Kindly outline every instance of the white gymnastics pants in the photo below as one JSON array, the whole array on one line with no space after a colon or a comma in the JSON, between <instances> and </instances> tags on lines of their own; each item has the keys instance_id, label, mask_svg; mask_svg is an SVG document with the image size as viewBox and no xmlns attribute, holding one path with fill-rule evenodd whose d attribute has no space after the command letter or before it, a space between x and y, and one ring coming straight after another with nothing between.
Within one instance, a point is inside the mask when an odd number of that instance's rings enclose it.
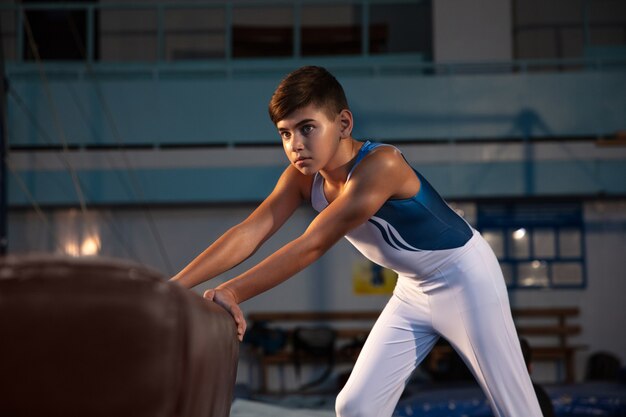
<instances>
[{"instance_id":1,"label":"white gymnastics pants","mask_svg":"<svg viewBox=\"0 0 626 417\"><path fill-rule=\"evenodd\" d=\"M391 416L411 374L430 351L440 336L448 340L470 369L486 394L496 417L542 417L541 411L522 355L519 341L511 314L506 287L498 262L491 249L481 236L476 232L469 242L459 250L459 254L426 278L415 279L399 277L393 296L384 309L373 328L345 386L337 397L336 410L338 417L382 417Z\"/></svg>"}]
</instances>

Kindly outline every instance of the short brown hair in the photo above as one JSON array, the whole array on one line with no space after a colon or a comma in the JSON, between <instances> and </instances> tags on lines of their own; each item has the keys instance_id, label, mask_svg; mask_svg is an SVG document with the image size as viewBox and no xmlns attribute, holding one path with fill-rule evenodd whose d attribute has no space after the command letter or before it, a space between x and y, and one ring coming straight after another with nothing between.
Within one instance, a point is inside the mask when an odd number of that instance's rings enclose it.
<instances>
[{"instance_id":1,"label":"short brown hair","mask_svg":"<svg viewBox=\"0 0 626 417\"><path fill-rule=\"evenodd\" d=\"M306 106L312 104L324 110L331 120L344 109L348 109L348 103L341 85L333 75L324 68L315 66L304 66L288 74L277 87L269 103L269 114L274 125L294 111Z\"/></svg>"}]
</instances>

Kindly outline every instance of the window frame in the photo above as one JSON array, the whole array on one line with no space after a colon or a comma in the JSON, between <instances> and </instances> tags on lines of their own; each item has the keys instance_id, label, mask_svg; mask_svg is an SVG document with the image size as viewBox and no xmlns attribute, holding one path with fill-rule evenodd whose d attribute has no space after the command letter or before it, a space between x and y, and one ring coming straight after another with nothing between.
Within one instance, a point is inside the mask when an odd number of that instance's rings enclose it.
<instances>
[{"instance_id":1,"label":"window frame","mask_svg":"<svg viewBox=\"0 0 626 417\"><path fill-rule=\"evenodd\" d=\"M504 203L477 203L477 223L476 228L482 233L499 233L502 240L502 254L495 253L505 275L509 270L510 274L507 284L508 289L585 289L587 285L585 232L582 203L531 203L508 202ZM534 262L545 263L547 281L545 285L521 285L520 269L523 265ZM579 256L565 256L561 254L560 235L565 230L576 230L579 234ZM580 271L580 283L563 283L555 282L555 273L554 266L560 264L577 264ZM536 231L552 231L553 256L535 256L537 251L535 237ZM511 247L511 239L510 232L524 229L527 237L528 255L520 257L515 255Z\"/></svg>"}]
</instances>

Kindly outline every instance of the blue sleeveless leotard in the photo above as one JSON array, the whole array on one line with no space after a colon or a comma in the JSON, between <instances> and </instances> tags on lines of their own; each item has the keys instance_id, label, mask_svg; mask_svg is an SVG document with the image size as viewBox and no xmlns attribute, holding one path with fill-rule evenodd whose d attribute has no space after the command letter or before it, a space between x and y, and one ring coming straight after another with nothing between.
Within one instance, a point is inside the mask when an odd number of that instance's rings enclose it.
<instances>
[{"instance_id":1,"label":"blue sleeveless leotard","mask_svg":"<svg viewBox=\"0 0 626 417\"><path fill-rule=\"evenodd\" d=\"M420 189L416 195L410 198L389 200L366 222L349 232L346 237L357 249L373 262L395 271L399 274L412 278L427 275L453 255L456 249L463 247L472 236L473 230L455 211L451 209L420 173L414 170L421 184ZM324 181L323 177L317 173L314 179L311 195L311 202L314 209L321 212L328 204L323 191ZM349 174L347 181L358 164L374 149L380 146L391 146L367 141L363 145Z\"/></svg>"}]
</instances>

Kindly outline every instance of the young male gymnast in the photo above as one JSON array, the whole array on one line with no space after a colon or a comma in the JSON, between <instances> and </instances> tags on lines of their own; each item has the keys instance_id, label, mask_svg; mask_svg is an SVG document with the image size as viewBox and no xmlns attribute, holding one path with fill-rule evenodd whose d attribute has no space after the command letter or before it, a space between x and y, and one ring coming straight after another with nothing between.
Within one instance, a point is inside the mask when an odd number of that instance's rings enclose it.
<instances>
[{"instance_id":1,"label":"young male gymnast","mask_svg":"<svg viewBox=\"0 0 626 417\"><path fill-rule=\"evenodd\" d=\"M272 192L248 218L225 233L172 279L189 288L227 271L252 255L294 212L305 201L319 212L304 233L244 273L206 292L203 296L223 306L234 317L240 341L247 326L239 304L283 282L315 261L344 236L370 260L399 273L393 295L376 322L345 385L335 401L338 417L391 416L409 377L440 337L446 338L469 366L491 403L496 417L540 417L541 413L523 358L510 310L506 287L497 259L484 239L448 206L421 174L412 168L395 147L378 143L357 141L352 137L353 119L343 89L337 80L323 68L307 66L288 74L275 90L269 105L269 113L278 130L289 163Z\"/></svg>"}]
</instances>

